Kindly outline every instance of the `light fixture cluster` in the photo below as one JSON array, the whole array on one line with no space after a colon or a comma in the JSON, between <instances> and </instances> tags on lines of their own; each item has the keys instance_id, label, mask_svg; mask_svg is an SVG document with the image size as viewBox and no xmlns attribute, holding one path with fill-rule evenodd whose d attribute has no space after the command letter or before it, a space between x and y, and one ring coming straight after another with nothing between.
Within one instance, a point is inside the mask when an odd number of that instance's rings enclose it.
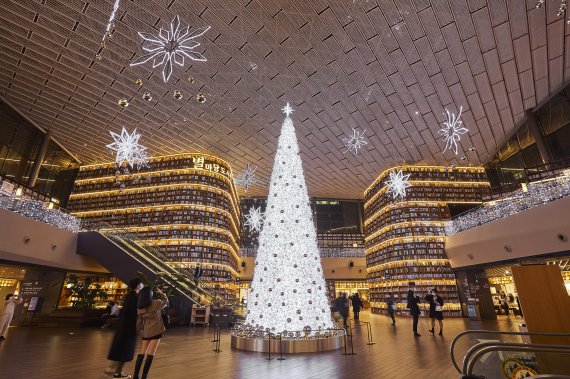
<instances>
[{"instance_id":1,"label":"light fixture cluster","mask_svg":"<svg viewBox=\"0 0 570 379\"><path fill-rule=\"evenodd\" d=\"M447 222L445 228L447 236L452 235L471 228L488 223L495 220L505 218L531 208L545 204L570 195L570 175L566 174L555 178L528 184L521 189L502 199L489 202L463 214L458 217Z\"/></svg>"},{"instance_id":2,"label":"light fixture cluster","mask_svg":"<svg viewBox=\"0 0 570 379\"><path fill-rule=\"evenodd\" d=\"M246 324L233 331L234 335L264 338L270 334L280 334L285 338L318 338L322 335L331 333L335 326L332 320L327 295L327 290L320 258L315 227L301 161L300 152L291 115L293 111L289 104L283 110L287 116L283 123L276 153L263 225L259 239L259 245L247 308Z\"/></svg>"},{"instance_id":3,"label":"light fixture cluster","mask_svg":"<svg viewBox=\"0 0 570 379\"><path fill-rule=\"evenodd\" d=\"M21 198L15 194L8 195L0 194L0 209L5 209L40 222L46 223L71 232L79 232L80 228L80 220L58 209L52 209L53 205L51 207L43 202L38 200Z\"/></svg>"}]
</instances>

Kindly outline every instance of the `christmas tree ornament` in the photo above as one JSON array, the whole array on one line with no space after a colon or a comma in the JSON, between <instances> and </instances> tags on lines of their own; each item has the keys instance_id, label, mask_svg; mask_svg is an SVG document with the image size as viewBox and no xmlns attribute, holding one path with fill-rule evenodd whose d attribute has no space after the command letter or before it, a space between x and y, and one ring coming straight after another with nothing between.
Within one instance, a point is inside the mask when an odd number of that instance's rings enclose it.
<instances>
[{"instance_id":1,"label":"christmas tree ornament","mask_svg":"<svg viewBox=\"0 0 570 379\"><path fill-rule=\"evenodd\" d=\"M182 92L178 90L174 90L173 93L173 97L178 100L182 99L183 97Z\"/></svg>"},{"instance_id":2,"label":"christmas tree ornament","mask_svg":"<svg viewBox=\"0 0 570 379\"><path fill-rule=\"evenodd\" d=\"M207 61L206 57L193 50L201 44L194 39L201 36L210 29L210 26L202 27L190 32L190 26L181 29L179 16L175 16L170 25L170 29L165 29L161 28L158 34L138 32L139 36L143 39L143 51L146 53L133 61L130 65L132 66L144 64L152 60L152 68L162 66L162 73L164 82L167 83L173 71L174 64L184 67L186 58L195 61Z\"/></svg>"},{"instance_id":3,"label":"christmas tree ornament","mask_svg":"<svg viewBox=\"0 0 570 379\"><path fill-rule=\"evenodd\" d=\"M206 102L206 98L204 94L202 93L198 93L196 97L196 101L201 104Z\"/></svg>"},{"instance_id":4,"label":"christmas tree ornament","mask_svg":"<svg viewBox=\"0 0 570 379\"><path fill-rule=\"evenodd\" d=\"M188 82L191 84L192 84L196 81L195 80L193 76L189 76L188 78Z\"/></svg>"},{"instance_id":5,"label":"christmas tree ornament","mask_svg":"<svg viewBox=\"0 0 570 379\"><path fill-rule=\"evenodd\" d=\"M127 99L123 98L122 98L118 100L118 105L124 108L125 108L129 106L129 103Z\"/></svg>"},{"instance_id":6,"label":"christmas tree ornament","mask_svg":"<svg viewBox=\"0 0 570 379\"><path fill-rule=\"evenodd\" d=\"M142 95L143 100L147 101L151 101L152 99L152 97L150 93L148 92L144 92Z\"/></svg>"},{"instance_id":7,"label":"christmas tree ornament","mask_svg":"<svg viewBox=\"0 0 570 379\"><path fill-rule=\"evenodd\" d=\"M115 161L118 167L125 165L123 168L125 174L130 174L127 165L133 168L139 169L142 167L147 167L148 156L146 152L146 147L142 146L139 142L141 135L137 133L136 129L130 134L123 126L121 134L110 132L114 142L105 146L117 152Z\"/></svg>"},{"instance_id":8,"label":"christmas tree ornament","mask_svg":"<svg viewBox=\"0 0 570 379\"><path fill-rule=\"evenodd\" d=\"M393 200L399 197L404 198L406 197L406 189L412 186L411 185L408 180L412 174L403 174L402 169L395 172L393 171L389 173L389 179L385 182L388 187L388 191L387 192L392 194Z\"/></svg>"},{"instance_id":9,"label":"christmas tree ornament","mask_svg":"<svg viewBox=\"0 0 570 379\"><path fill-rule=\"evenodd\" d=\"M349 137L343 139L344 144L347 149L342 153L351 152L356 156L358 154L358 150L368 143L365 141L364 137L366 130L361 133L356 130L353 127L352 131L352 135L348 136Z\"/></svg>"},{"instance_id":10,"label":"christmas tree ornament","mask_svg":"<svg viewBox=\"0 0 570 379\"><path fill-rule=\"evenodd\" d=\"M135 84L139 86L139 87L143 85L143 81L140 79L136 79L135 82Z\"/></svg>"},{"instance_id":11,"label":"christmas tree ornament","mask_svg":"<svg viewBox=\"0 0 570 379\"><path fill-rule=\"evenodd\" d=\"M447 151L448 149L453 151L457 156L458 152L458 146L457 144L460 140L461 135L468 132L468 129L462 127L462 122L460 119L462 111L462 107L460 107L459 112L457 116L453 113L451 113L446 109L447 118L444 122L444 127L437 132L444 137L445 145L443 152Z\"/></svg>"}]
</instances>

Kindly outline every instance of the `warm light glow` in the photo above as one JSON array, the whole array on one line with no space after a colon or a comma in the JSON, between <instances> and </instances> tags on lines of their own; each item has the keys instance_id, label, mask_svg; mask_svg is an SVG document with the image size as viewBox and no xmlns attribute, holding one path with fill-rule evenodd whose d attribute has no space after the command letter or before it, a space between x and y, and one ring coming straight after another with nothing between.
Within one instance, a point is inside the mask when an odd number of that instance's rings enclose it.
<instances>
[{"instance_id":1,"label":"warm light glow","mask_svg":"<svg viewBox=\"0 0 570 379\"><path fill-rule=\"evenodd\" d=\"M468 181L448 181L426 180L407 180L411 187L420 186L435 186L458 187L490 187L490 182ZM385 185L371 198L365 202L364 207L365 209L375 200L389 189L389 185Z\"/></svg>"},{"instance_id":2,"label":"warm light glow","mask_svg":"<svg viewBox=\"0 0 570 379\"><path fill-rule=\"evenodd\" d=\"M432 171L443 172L474 172L485 173L484 167L453 167L455 168L441 166L425 165L403 165L389 168L383 171L371 185L365 190L364 195L367 196L368 192L377 184L384 179L384 177L390 173L391 171L400 170L413 173L416 172Z\"/></svg>"},{"instance_id":3,"label":"warm light glow","mask_svg":"<svg viewBox=\"0 0 570 379\"><path fill-rule=\"evenodd\" d=\"M20 187L16 189L15 196L19 197L20 196L22 195L22 188Z\"/></svg>"},{"instance_id":4,"label":"warm light glow","mask_svg":"<svg viewBox=\"0 0 570 379\"><path fill-rule=\"evenodd\" d=\"M399 260L391 261L375 265L366 269L368 273L376 272L382 270L386 268L390 268L397 267L395 268L404 267L415 267L406 265L408 263L418 263L414 266L428 266L432 264L439 266L443 266L442 263L449 263L449 259L405 259L403 260Z\"/></svg>"},{"instance_id":5,"label":"warm light glow","mask_svg":"<svg viewBox=\"0 0 570 379\"><path fill-rule=\"evenodd\" d=\"M149 163L158 161L162 161L166 159L175 160L197 157L207 157L211 160L222 164L226 166L225 168L231 172L231 168L229 163L218 157L212 155L200 153L180 153L182 154L165 155L159 156L149 157L148 161ZM103 168L112 168L116 167L116 162L108 162L104 163L87 165L80 166L80 171L85 171L90 169Z\"/></svg>"},{"instance_id":6,"label":"warm light glow","mask_svg":"<svg viewBox=\"0 0 570 379\"><path fill-rule=\"evenodd\" d=\"M118 196L130 193L151 192L155 192L166 189L180 188L189 189L198 189L224 195L231 203L237 219L239 213L238 209L231 195L226 191L219 188L203 184L189 183L177 183L175 184L159 185L153 186L130 188L119 190L110 190L90 192L75 193L70 195L70 199L82 198L101 197L105 195L110 196Z\"/></svg>"},{"instance_id":7,"label":"warm light glow","mask_svg":"<svg viewBox=\"0 0 570 379\"><path fill-rule=\"evenodd\" d=\"M224 249L232 253L232 256L237 260L241 259L240 258L237 253L232 246L222 242L206 240L198 239L176 238L169 238L165 239L142 239L137 241L144 245L145 244L157 246L164 245L193 245L193 246L197 245L220 248Z\"/></svg>"},{"instance_id":8,"label":"warm light glow","mask_svg":"<svg viewBox=\"0 0 570 379\"><path fill-rule=\"evenodd\" d=\"M236 251L239 250L237 243L232 233L225 229L209 226L204 225L184 224L170 224L166 225L154 225L135 227L119 227L110 229L104 228L98 231L105 232L112 232L117 230L121 231L123 230L131 232L142 232L166 230L194 230L207 231L222 234L230 238L232 242L235 246Z\"/></svg>"},{"instance_id":9,"label":"warm light glow","mask_svg":"<svg viewBox=\"0 0 570 379\"><path fill-rule=\"evenodd\" d=\"M445 236L414 236L412 237L399 237L386 240L372 246L366 249L365 250L366 255L370 254L382 249L383 247L401 243L426 242L438 242L445 243Z\"/></svg>"},{"instance_id":10,"label":"warm light glow","mask_svg":"<svg viewBox=\"0 0 570 379\"><path fill-rule=\"evenodd\" d=\"M432 226L437 228L438 226L443 228L445 224L443 221L415 221L411 222L403 222L391 224L384 227L380 229L374 233L366 237L365 238L365 243L375 238L380 235L392 230L397 229L403 228L424 227L428 227Z\"/></svg>"},{"instance_id":11,"label":"warm light glow","mask_svg":"<svg viewBox=\"0 0 570 379\"><path fill-rule=\"evenodd\" d=\"M168 210L195 209L222 214L229 219L237 235L239 235L239 230L234 222L232 215L227 211L223 209L215 207L190 204L171 204L167 205L160 205L150 206L132 207L85 211L72 212L70 214L78 217L99 215L107 213L133 213Z\"/></svg>"},{"instance_id":12,"label":"warm light glow","mask_svg":"<svg viewBox=\"0 0 570 379\"><path fill-rule=\"evenodd\" d=\"M186 261L184 262L170 261L166 263L170 266L176 268L194 268L198 265L200 265L202 269L213 270L218 270L223 269L232 273L236 277L238 276L238 272L232 267L226 264L218 263L212 263L201 261ZM206 284L213 283L217 284L220 283L215 281L209 282L200 282L201 285Z\"/></svg>"}]
</instances>

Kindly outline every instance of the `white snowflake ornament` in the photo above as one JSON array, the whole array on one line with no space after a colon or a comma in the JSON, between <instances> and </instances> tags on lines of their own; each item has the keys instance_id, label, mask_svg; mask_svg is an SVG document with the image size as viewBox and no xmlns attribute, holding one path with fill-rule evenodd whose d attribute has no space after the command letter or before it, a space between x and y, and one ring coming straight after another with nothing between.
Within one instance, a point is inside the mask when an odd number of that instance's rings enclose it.
<instances>
[{"instance_id":1,"label":"white snowflake ornament","mask_svg":"<svg viewBox=\"0 0 570 379\"><path fill-rule=\"evenodd\" d=\"M150 33L138 32L139 36L143 39L143 50L147 53L131 62L130 66L140 65L153 60L153 68L162 66L163 81L167 83L173 71L173 64L175 63L184 68L185 62L185 58L195 61L207 61L206 57L199 53L193 50L201 44L194 40L210 29L210 26L202 27L190 32L190 25L181 30L179 16L175 16L170 25L170 30L160 29L158 35L154 35Z\"/></svg>"},{"instance_id":2,"label":"white snowflake ornament","mask_svg":"<svg viewBox=\"0 0 570 379\"><path fill-rule=\"evenodd\" d=\"M460 136L469 130L463 127L462 126L462 122L460 119L462 111L462 107L460 107L457 117L446 109L447 119L444 123L444 127L437 132L444 137L445 145L443 153L449 149L453 151L457 156L458 152L458 146L457 144L460 140Z\"/></svg>"},{"instance_id":3,"label":"white snowflake ornament","mask_svg":"<svg viewBox=\"0 0 570 379\"><path fill-rule=\"evenodd\" d=\"M259 182L257 180L255 177L255 172L258 166L254 166L247 163L246 167L242 173L235 178L234 177L234 182L239 186L243 188L246 193L250 186Z\"/></svg>"},{"instance_id":4,"label":"white snowflake ornament","mask_svg":"<svg viewBox=\"0 0 570 379\"><path fill-rule=\"evenodd\" d=\"M126 162L130 167L139 169L142 167L147 167L148 157L145 147L139 144L139 140L141 135L137 133L136 128L130 135L127 130L123 127L120 135L111 131L110 133L114 140L114 142L105 146L115 151L116 151L116 162L119 167Z\"/></svg>"},{"instance_id":5,"label":"white snowflake ornament","mask_svg":"<svg viewBox=\"0 0 570 379\"><path fill-rule=\"evenodd\" d=\"M412 174L403 174L402 169L394 172L390 172L389 179L385 182L388 187L388 191L387 192L392 194L393 200L399 197L404 198L406 197L406 189L412 186L411 185L408 180Z\"/></svg>"},{"instance_id":6,"label":"white snowflake ornament","mask_svg":"<svg viewBox=\"0 0 570 379\"><path fill-rule=\"evenodd\" d=\"M251 207L248 214L244 216L246 220L244 224L246 226L253 232L260 232L263 224L264 219L264 215L261 211L261 207Z\"/></svg>"},{"instance_id":7,"label":"white snowflake ornament","mask_svg":"<svg viewBox=\"0 0 570 379\"><path fill-rule=\"evenodd\" d=\"M353 127L352 131L352 135L347 137L343 139L344 144L347 149L342 153L351 152L356 156L358 154L358 150L364 146L368 144L364 137L366 130L361 133L356 130Z\"/></svg>"}]
</instances>

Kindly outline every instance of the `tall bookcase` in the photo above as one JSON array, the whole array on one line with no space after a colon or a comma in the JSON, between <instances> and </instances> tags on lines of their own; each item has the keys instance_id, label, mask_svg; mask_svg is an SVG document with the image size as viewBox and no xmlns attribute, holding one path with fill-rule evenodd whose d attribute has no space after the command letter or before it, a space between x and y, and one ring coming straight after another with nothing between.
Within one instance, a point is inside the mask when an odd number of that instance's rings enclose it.
<instances>
[{"instance_id":1,"label":"tall bookcase","mask_svg":"<svg viewBox=\"0 0 570 379\"><path fill-rule=\"evenodd\" d=\"M169 156L154 157L149 160L147 167L131 173L119 169L112 163L81 166L68 206L74 215L99 229L112 228L121 228L135 235L146 244L158 246L167 256L171 265L194 269L199 263L203 270L201 280L202 285L218 292L229 301L235 301L236 292L235 284L238 268L240 217L239 200L233 180L230 164L216 157L203 154L182 154Z\"/></svg>"},{"instance_id":2,"label":"tall bookcase","mask_svg":"<svg viewBox=\"0 0 570 379\"><path fill-rule=\"evenodd\" d=\"M452 168L433 166L399 166L384 171L365 192L364 216L365 246L370 299L372 311L378 313L386 313L386 301L389 295L393 293L399 314L405 315L409 314L406 304L407 291L412 289L422 300L430 289L435 287L444 299L444 314L448 316L461 316L461 310L455 277L444 250L445 237L444 221L450 218L449 205L454 203L467 204L480 204L483 196L489 192L489 183L483 168L465 167ZM406 175L410 173L409 182L412 186L407 189L405 198L393 198L386 183L390 173L400 170ZM429 305L424 302L420 305L422 309L428 309Z\"/></svg>"}]
</instances>

